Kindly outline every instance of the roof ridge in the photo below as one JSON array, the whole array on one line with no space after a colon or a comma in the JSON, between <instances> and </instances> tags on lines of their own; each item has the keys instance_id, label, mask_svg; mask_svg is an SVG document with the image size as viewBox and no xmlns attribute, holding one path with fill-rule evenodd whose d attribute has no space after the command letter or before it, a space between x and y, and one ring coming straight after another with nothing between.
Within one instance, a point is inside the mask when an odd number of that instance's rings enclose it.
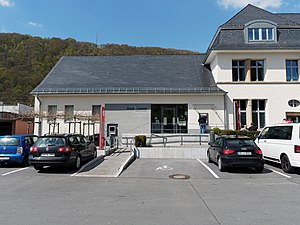
<instances>
[{"instance_id":1,"label":"roof ridge","mask_svg":"<svg viewBox=\"0 0 300 225\"><path fill-rule=\"evenodd\" d=\"M223 28L230 27L230 25L236 26L239 25L245 25L243 24L232 24L231 21L232 21L239 16L249 9L253 9L258 10L260 11L278 18L279 19L283 20L285 22L291 23L296 25L300 25L300 24L288 18L282 16L277 13L274 13L265 9L259 7L251 4L249 4L246 6L237 13L227 21L219 27Z\"/></svg>"}]
</instances>

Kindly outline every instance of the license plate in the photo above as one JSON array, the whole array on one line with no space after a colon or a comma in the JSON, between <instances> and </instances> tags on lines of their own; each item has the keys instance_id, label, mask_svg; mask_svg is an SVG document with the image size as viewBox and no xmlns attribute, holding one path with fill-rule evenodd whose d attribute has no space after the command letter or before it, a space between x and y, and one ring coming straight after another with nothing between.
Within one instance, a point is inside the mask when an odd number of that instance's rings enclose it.
<instances>
[{"instance_id":1,"label":"license plate","mask_svg":"<svg viewBox=\"0 0 300 225\"><path fill-rule=\"evenodd\" d=\"M0 157L0 161L3 160L9 160L11 158L9 157Z\"/></svg>"},{"instance_id":2,"label":"license plate","mask_svg":"<svg viewBox=\"0 0 300 225\"><path fill-rule=\"evenodd\" d=\"M41 156L44 157L54 157L55 155L55 153L42 153Z\"/></svg>"},{"instance_id":3,"label":"license plate","mask_svg":"<svg viewBox=\"0 0 300 225\"><path fill-rule=\"evenodd\" d=\"M252 155L252 152L237 152L238 155Z\"/></svg>"}]
</instances>

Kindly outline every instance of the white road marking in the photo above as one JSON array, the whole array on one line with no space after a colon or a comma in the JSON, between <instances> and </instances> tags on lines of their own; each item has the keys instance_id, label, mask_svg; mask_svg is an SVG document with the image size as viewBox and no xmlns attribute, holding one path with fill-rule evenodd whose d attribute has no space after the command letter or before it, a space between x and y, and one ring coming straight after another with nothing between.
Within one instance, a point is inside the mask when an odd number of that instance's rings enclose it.
<instances>
[{"instance_id":1,"label":"white road marking","mask_svg":"<svg viewBox=\"0 0 300 225\"><path fill-rule=\"evenodd\" d=\"M212 174L216 179L220 179L220 177L215 173L205 164L199 159L196 160L198 161Z\"/></svg>"},{"instance_id":2,"label":"white road marking","mask_svg":"<svg viewBox=\"0 0 300 225\"><path fill-rule=\"evenodd\" d=\"M5 176L15 173L28 169L30 167L26 167L24 168L19 169L6 173L2 174L2 176Z\"/></svg>"},{"instance_id":3,"label":"white road marking","mask_svg":"<svg viewBox=\"0 0 300 225\"><path fill-rule=\"evenodd\" d=\"M265 168L270 170L275 173L288 178L292 178L292 177L283 173L277 171L269 167L265 167Z\"/></svg>"},{"instance_id":4,"label":"white road marking","mask_svg":"<svg viewBox=\"0 0 300 225\"><path fill-rule=\"evenodd\" d=\"M164 165L161 167L156 168L156 170L173 170L173 168L166 165Z\"/></svg>"}]
</instances>

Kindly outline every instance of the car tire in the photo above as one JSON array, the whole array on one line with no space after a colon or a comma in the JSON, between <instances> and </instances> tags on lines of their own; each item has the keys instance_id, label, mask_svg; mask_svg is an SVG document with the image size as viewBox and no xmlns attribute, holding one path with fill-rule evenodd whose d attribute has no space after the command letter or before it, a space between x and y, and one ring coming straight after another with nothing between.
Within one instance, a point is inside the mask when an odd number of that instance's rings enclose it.
<instances>
[{"instance_id":1,"label":"car tire","mask_svg":"<svg viewBox=\"0 0 300 225\"><path fill-rule=\"evenodd\" d=\"M43 168L43 166L41 165L35 165L33 166L35 170L42 170Z\"/></svg>"},{"instance_id":2,"label":"car tire","mask_svg":"<svg viewBox=\"0 0 300 225\"><path fill-rule=\"evenodd\" d=\"M219 171L223 172L227 169L226 168L223 163L222 160L221 156L219 156L217 162Z\"/></svg>"},{"instance_id":3,"label":"car tire","mask_svg":"<svg viewBox=\"0 0 300 225\"><path fill-rule=\"evenodd\" d=\"M264 169L264 166L257 166L259 167L255 167L255 172L260 173L262 173Z\"/></svg>"},{"instance_id":4,"label":"car tire","mask_svg":"<svg viewBox=\"0 0 300 225\"><path fill-rule=\"evenodd\" d=\"M74 167L74 169L78 170L79 168L80 170L81 164L81 159L80 155L78 155L75 160Z\"/></svg>"},{"instance_id":5,"label":"car tire","mask_svg":"<svg viewBox=\"0 0 300 225\"><path fill-rule=\"evenodd\" d=\"M287 155L282 155L281 158L281 166L283 171L287 173L293 173L295 172L295 168L291 166L289 159Z\"/></svg>"},{"instance_id":6,"label":"car tire","mask_svg":"<svg viewBox=\"0 0 300 225\"><path fill-rule=\"evenodd\" d=\"M212 162L209 151L207 153L208 163L212 163Z\"/></svg>"}]
</instances>

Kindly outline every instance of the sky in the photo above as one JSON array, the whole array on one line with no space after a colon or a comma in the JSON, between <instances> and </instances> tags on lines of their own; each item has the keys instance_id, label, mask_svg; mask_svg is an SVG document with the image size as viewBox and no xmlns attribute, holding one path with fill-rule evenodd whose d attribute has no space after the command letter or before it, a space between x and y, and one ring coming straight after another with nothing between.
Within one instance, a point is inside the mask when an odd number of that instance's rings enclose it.
<instances>
[{"instance_id":1,"label":"sky","mask_svg":"<svg viewBox=\"0 0 300 225\"><path fill-rule=\"evenodd\" d=\"M0 33L11 33L13 32L46 38L58 37L63 39L72 38L78 41L83 41L101 44L126 44L132 46L142 46L170 48L190 50L198 52L206 52L207 48L218 28L221 25L231 18L249 3L272 12L300 13L300 0L244 0L0 0Z\"/></svg>"}]
</instances>

